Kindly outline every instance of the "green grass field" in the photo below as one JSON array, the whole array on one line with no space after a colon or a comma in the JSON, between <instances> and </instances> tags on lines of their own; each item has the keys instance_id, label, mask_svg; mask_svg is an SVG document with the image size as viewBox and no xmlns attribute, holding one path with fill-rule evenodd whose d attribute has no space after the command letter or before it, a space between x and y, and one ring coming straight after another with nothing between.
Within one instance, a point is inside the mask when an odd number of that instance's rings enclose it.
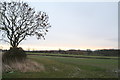
<instances>
[{"instance_id":1,"label":"green grass field","mask_svg":"<svg viewBox=\"0 0 120 80\"><path fill-rule=\"evenodd\" d=\"M73 57L72 56L76 57L80 57L83 58L81 57L94 58L107 58L114 59L118 59L118 57L108 56L94 56L88 55L90 56L86 55L82 55L70 54L61 54L49 53L26 53L29 54L40 54L38 55L47 56L45 55L50 56L60 56L58 57L63 56Z\"/></svg>"},{"instance_id":2,"label":"green grass field","mask_svg":"<svg viewBox=\"0 0 120 80\"><path fill-rule=\"evenodd\" d=\"M110 59L93 59L81 58L65 57L46 56L36 56L30 55L27 57L33 60L38 62L39 63L43 64L45 68L45 71L39 72L25 72L23 73L19 72L7 73L3 73L3 78L118 78L117 74L118 68L118 60Z\"/></svg>"}]
</instances>

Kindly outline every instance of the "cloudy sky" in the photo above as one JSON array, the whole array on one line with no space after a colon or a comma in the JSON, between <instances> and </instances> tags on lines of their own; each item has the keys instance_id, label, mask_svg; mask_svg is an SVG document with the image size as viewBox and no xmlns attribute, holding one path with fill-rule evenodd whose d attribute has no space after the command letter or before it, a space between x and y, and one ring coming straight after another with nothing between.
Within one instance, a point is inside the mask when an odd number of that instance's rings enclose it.
<instances>
[{"instance_id":1,"label":"cloudy sky","mask_svg":"<svg viewBox=\"0 0 120 80\"><path fill-rule=\"evenodd\" d=\"M101 49L106 48L104 49L114 48L118 48L118 3L116 2L39 2L35 1L33 2L28 2L28 3L31 7L35 8L36 11L42 11L46 12L49 16L49 22L50 22L52 26L46 36L45 35L46 40L40 39L42 40L38 40L34 37L30 37L26 39L28 40L22 42L19 46L25 48L23 49L40 50L52 50L65 49L63 50L70 49ZM2 42L0 42L0 46L1 46L4 48L8 48L9 46L9 45Z\"/></svg>"}]
</instances>

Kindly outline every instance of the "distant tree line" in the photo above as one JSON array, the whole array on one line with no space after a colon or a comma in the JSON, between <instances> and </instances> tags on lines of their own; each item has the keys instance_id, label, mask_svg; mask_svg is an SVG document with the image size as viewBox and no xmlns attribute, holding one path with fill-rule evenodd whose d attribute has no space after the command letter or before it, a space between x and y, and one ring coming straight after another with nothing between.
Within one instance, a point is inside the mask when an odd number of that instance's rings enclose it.
<instances>
[{"instance_id":1,"label":"distant tree line","mask_svg":"<svg viewBox=\"0 0 120 80\"><path fill-rule=\"evenodd\" d=\"M67 54L80 55L85 55L98 56L118 56L118 52L120 51L119 49L107 49L97 50L93 51L89 49L85 50L46 50L40 51L42 50L38 50L34 51L36 50L32 51L27 51L25 52L38 53L48 53L61 54Z\"/></svg>"}]
</instances>

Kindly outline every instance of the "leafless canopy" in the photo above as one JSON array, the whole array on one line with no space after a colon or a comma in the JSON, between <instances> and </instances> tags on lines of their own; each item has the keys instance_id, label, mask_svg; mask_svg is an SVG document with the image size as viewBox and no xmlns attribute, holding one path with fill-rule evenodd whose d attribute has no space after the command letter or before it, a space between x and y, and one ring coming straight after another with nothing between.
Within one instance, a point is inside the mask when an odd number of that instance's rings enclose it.
<instances>
[{"instance_id":1,"label":"leafless canopy","mask_svg":"<svg viewBox=\"0 0 120 80\"><path fill-rule=\"evenodd\" d=\"M31 36L32 36L36 35L37 39L40 39L41 37L45 38L43 37L47 34L45 33L48 32L48 28L51 27L48 21L49 17L48 16L45 12L41 12L41 11L37 13L35 12L34 8L31 8L27 3L21 2L4 2L0 3L0 34L2 34L2 36L3 36L1 40L3 40L7 42L9 42L12 47L17 47L21 41L23 41L26 37Z\"/></svg>"}]
</instances>

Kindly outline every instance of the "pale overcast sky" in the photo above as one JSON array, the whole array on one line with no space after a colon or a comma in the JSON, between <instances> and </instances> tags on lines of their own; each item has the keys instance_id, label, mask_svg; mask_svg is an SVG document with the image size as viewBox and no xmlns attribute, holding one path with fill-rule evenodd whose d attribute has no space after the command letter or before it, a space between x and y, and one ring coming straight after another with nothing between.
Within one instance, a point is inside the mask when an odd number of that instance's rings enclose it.
<instances>
[{"instance_id":1,"label":"pale overcast sky","mask_svg":"<svg viewBox=\"0 0 120 80\"><path fill-rule=\"evenodd\" d=\"M46 12L49 16L49 20L52 26L46 36L45 35L46 40L40 39L42 40L38 40L34 37L27 38L27 40L22 42L22 43L19 45L25 49L31 48L29 49L44 50L48 50L53 49L51 50L58 49L82 49L100 49L107 48L105 49L114 48L118 48L118 3L116 2L28 2L30 6L35 8L36 11L42 11ZM0 42L1 43L0 46L3 46L3 48L7 48L8 45Z\"/></svg>"}]
</instances>

